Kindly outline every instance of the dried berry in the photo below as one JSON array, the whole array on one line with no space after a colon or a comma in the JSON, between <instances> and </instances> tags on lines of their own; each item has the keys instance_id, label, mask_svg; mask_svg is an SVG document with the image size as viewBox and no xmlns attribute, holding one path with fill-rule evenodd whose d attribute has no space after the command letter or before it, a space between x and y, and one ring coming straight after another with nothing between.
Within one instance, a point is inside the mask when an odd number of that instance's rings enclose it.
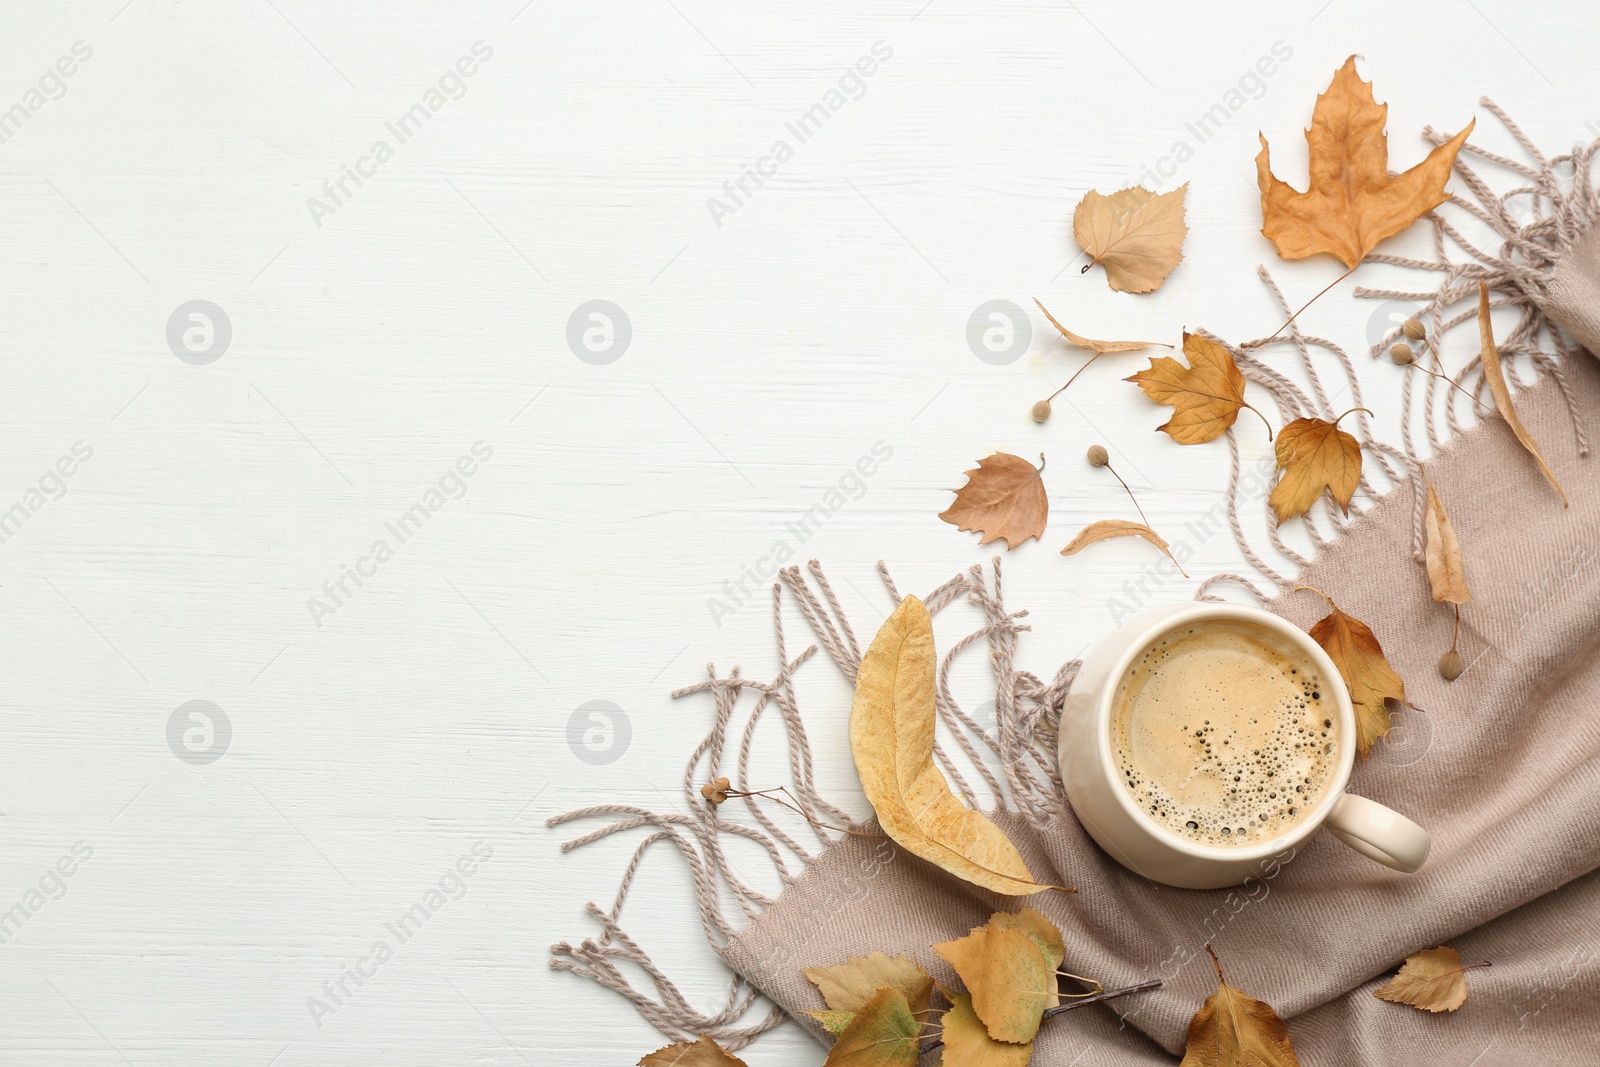
<instances>
[{"instance_id":1,"label":"dried berry","mask_svg":"<svg viewBox=\"0 0 1600 1067\"><path fill-rule=\"evenodd\" d=\"M702 785L700 792L703 797L714 806L718 806L726 801L729 796L730 780L725 777L719 777L715 781Z\"/></svg>"},{"instance_id":2,"label":"dried berry","mask_svg":"<svg viewBox=\"0 0 1600 1067\"><path fill-rule=\"evenodd\" d=\"M1087 451L1087 460L1092 466L1099 467L1103 467L1108 466L1109 462L1108 451L1102 446L1097 444L1090 447Z\"/></svg>"},{"instance_id":3,"label":"dried berry","mask_svg":"<svg viewBox=\"0 0 1600 1067\"><path fill-rule=\"evenodd\" d=\"M1457 650L1451 649L1442 656L1438 663L1438 672L1446 681L1453 681L1460 676L1464 669L1462 658Z\"/></svg>"},{"instance_id":4,"label":"dried berry","mask_svg":"<svg viewBox=\"0 0 1600 1067\"><path fill-rule=\"evenodd\" d=\"M1037 422L1044 422L1050 417L1052 409L1049 400L1042 400L1035 403L1031 410L1033 419Z\"/></svg>"},{"instance_id":5,"label":"dried berry","mask_svg":"<svg viewBox=\"0 0 1600 1067\"><path fill-rule=\"evenodd\" d=\"M1413 363L1414 355L1410 346L1403 342L1394 344L1390 350L1391 358L1396 365L1407 365Z\"/></svg>"},{"instance_id":6,"label":"dried berry","mask_svg":"<svg viewBox=\"0 0 1600 1067\"><path fill-rule=\"evenodd\" d=\"M1422 323L1417 318L1407 318L1402 325L1402 332L1408 339L1416 341L1426 338L1426 331Z\"/></svg>"}]
</instances>

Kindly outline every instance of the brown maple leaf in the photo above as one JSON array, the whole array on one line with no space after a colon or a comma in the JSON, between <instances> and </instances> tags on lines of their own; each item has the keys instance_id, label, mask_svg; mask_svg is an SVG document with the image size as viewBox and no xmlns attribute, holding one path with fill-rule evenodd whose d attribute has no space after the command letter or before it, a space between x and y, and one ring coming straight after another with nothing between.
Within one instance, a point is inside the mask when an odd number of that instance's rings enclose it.
<instances>
[{"instance_id":1,"label":"brown maple leaf","mask_svg":"<svg viewBox=\"0 0 1600 1067\"><path fill-rule=\"evenodd\" d=\"M1390 700L1402 705L1406 702L1403 682L1387 661L1375 634L1364 622L1342 612L1324 592L1311 586L1296 586L1296 590L1316 591L1328 604L1331 613L1311 627L1309 634L1328 654L1339 671L1348 689L1355 713L1358 749L1361 756L1365 757L1373 744L1387 733L1391 725Z\"/></svg>"},{"instance_id":2,"label":"brown maple leaf","mask_svg":"<svg viewBox=\"0 0 1600 1067\"><path fill-rule=\"evenodd\" d=\"M1464 965L1458 951L1442 946L1421 951L1407 958L1400 970L1386 985L1374 992L1375 997L1388 1001L1405 1004L1431 1012L1453 1011L1462 1006L1469 995L1464 971L1489 964Z\"/></svg>"},{"instance_id":3,"label":"brown maple leaf","mask_svg":"<svg viewBox=\"0 0 1600 1067\"><path fill-rule=\"evenodd\" d=\"M1048 512L1048 499L1040 476L1045 462L1042 453L1039 468L1020 457L1006 453L995 453L978 461L978 468L965 472L969 482L956 492L956 500L938 517L962 530L981 533L980 545L997 539L1006 540L1008 551L1031 538L1039 538L1045 529Z\"/></svg>"},{"instance_id":4,"label":"brown maple leaf","mask_svg":"<svg viewBox=\"0 0 1600 1067\"><path fill-rule=\"evenodd\" d=\"M1283 473L1268 499L1280 524L1295 515L1305 513L1327 488L1346 515L1349 502L1360 482L1362 459L1359 442L1350 434L1338 429L1337 422L1314 418L1301 418L1288 423L1279 433L1275 444L1277 464Z\"/></svg>"},{"instance_id":5,"label":"brown maple leaf","mask_svg":"<svg viewBox=\"0 0 1600 1067\"><path fill-rule=\"evenodd\" d=\"M1256 1067L1300 1067L1286 1026L1269 1005L1248 995L1226 983L1215 954L1207 944L1218 978L1218 987L1192 1019L1187 1035L1184 1058L1178 1067L1232 1067L1236 1065Z\"/></svg>"},{"instance_id":6,"label":"brown maple leaf","mask_svg":"<svg viewBox=\"0 0 1600 1067\"><path fill-rule=\"evenodd\" d=\"M1256 410L1243 399L1244 378L1226 347L1199 335L1185 332L1183 336L1183 352L1190 362L1188 367L1171 357L1163 356L1151 359L1149 368L1125 379L1139 385L1152 401L1175 407L1172 418L1156 430L1166 432L1179 444L1195 444L1213 440L1234 424L1242 407Z\"/></svg>"},{"instance_id":7,"label":"brown maple leaf","mask_svg":"<svg viewBox=\"0 0 1600 1067\"><path fill-rule=\"evenodd\" d=\"M1307 137L1309 157L1309 191L1300 193L1271 173L1268 142L1261 136L1261 151L1256 158L1263 216L1263 232L1284 259L1298 259L1320 254L1330 254L1352 269L1381 241L1409 227L1419 216L1449 199L1443 188L1459 151L1473 127L1473 122L1447 142L1434 148L1422 162L1394 178L1389 175L1385 125L1388 106L1375 103L1371 85L1359 78L1352 55L1335 75L1328 90L1318 98Z\"/></svg>"},{"instance_id":8,"label":"brown maple leaf","mask_svg":"<svg viewBox=\"0 0 1600 1067\"><path fill-rule=\"evenodd\" d=\"M1105 195L1093 190L1086 194L1074 212L1074 237L1092 260L1082 271L1097 263L1105 267L1108 284L1114 290L1136 293L1149 292L1159 287L1182 259L1181 246L1186 233L1184 201L1188 183L1162 195L1137 186Z\"/></svg>"}]
</instances>

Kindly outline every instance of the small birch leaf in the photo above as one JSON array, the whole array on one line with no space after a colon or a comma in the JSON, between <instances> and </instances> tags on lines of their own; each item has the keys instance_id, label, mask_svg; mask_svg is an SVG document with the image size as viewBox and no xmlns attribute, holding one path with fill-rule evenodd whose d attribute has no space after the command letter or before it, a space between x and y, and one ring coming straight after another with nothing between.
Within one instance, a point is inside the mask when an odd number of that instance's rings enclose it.
<instances>
[{"instance_id":1,"label":"small birch leaf","mask_svg":"<svg viewBox=\"0 0 1600 1067\"><path fill-rule=\"evenodd\" d=\"M1388 663L1372 630L1363 622L1342 612L1324 593L1311 587L1300 586L1319 593L1329 604L1330 614L1311 627L1310 636L1326 651L1337 667L1349 691L1356 718L1358 750L1364 758L1374 743L1388 733L1391 723L1388 701L1405 702L1403 681Z\"/></svg>"},{"instance_id":2,"label":"small birch leaf","mask_svg":"<svg viewBox=\"0 0 1600 1067\"><path fill-rule=\"evenodd\" d=\"M956 500L938 517L962 530L982 533L980 545L999 539L1006 541L1008 551L1031 538L1039 538L1045 529L1048 512L1048 498L1042 483L1043 456L1039 468L1021 457L1001 452L979 460L977 468L967 471L968 482L956 494Z\"/></svg>"},{"instance_id":3,"label":"small birch leaf","mask_svg":"<svg viewBox=\"0 0 1600 1067\"><path fill-rule=\"evenodd\" d=\"M944 1044L943 1063L949 1067L1027 1067L1033 1051L1032 1042L1016 1043L998 1041L992 1038L972 1007L971 996L952 992L948 994L953 1006L941 1016Z\"/></svg>"},{"instance_id":4,"label":"small birch leaf","mask_svg":"<svg viewBox=\"0 0 1600 1067\"><path fill-rule=\"evenodd\" d=\"M1563 489L1542 456L1535 441L1523 425L1514 408L1495 343L1490 315L1488 291L1485 283L1480 280L1478 314L1481 342L1481 360L1483 372L1500 414L1524 448L1534 459L1545 478L1561 497L1564 508L1569 505Z\"/></svg>"},{"instance_id":5,"label":"small birch leaf","mask_svg":"<svg viewBox=\"0 0 1600 1067\"><path fill-rule=\"evenodd\" d=\"M1157 547L1171 559L1182 573L1187 577L1173 555L1167 542L1149 527L1142 524L1124 520L1100 520L1083 529L1060 553L1064 556L1074 555L1090 545L1110 539L1131 536L1142 538Z\"/></svg>"},{"instance_id":6,"label":"small birch leaf","mask_svg":"<svg viewBox=\"0 0 1600 1067\"><path fill-rule=\"evenodd\" d=\"M1441 500L1430 483L1428 491L1425 525L1426 534L1425 563L1434 601L1456 604L1467 603L1472 597L1466 581L1461 549Z\"/></svg>"},{"instance_id":7,"label":"small birch leaf","mask_svg":"<svg viewBox=\"0 0 1600 1067\"><path fill-rule=\"evenodd\" d=\"M638 1061L638 1067L747 1067L744 1061L725 1051L710 1038L703 1035L697 1041L674 1044L646 1055Z\"/></svg>"},{"instance_id":8,"label":"small birch leaf","mask_svg":"<svg viewBox=\"0 0 1600 1067\"><path fill-rule=\"evenodd\" d=\"M1299 418L1285 425L1279 433L1275 444L1277 465L1284 472L1268 498L1279 523L1306 512L1327 488L1344 513L1348 515L1348 504L1360 481L1362 458L1359 442L1350 434L1338 429L1336 422L1314 418Z\"/></svg>"},{"instance_id":9,"label":"small birch leaf","mask_svg":"<svg viewBox=\"0 0 1600 1067\"><path fill-rule=\"evenodd\" d=\"M836 966L803 968L802 973L817 987L829 1009L851 1012L859 1011L882 988L896 988L904 994L914 1014L921 1014L927 1010L934 981L916 962L904 957L891 957L875 951L868 955L856 957Z\"/></svg>"},{"instance_id":10,"label":"small birch leaf","mask_svg":"<svg viewBox=\"0 0 1600 1067\"><path fill-rule=\"evenodd\" d=\"M1126 379L1139 385L1153 402L1174 407L1172 419L1156 429L1166 432L1179 444L1196 444L1213 440L1232 426L1245 403L1243 393L1245 381L1230 352L1221 345L1206 338L1185 332L1183 339L1183 352L1190 362L1188 367L1171 357L1162 356L1151 359L1149 368Z\"/></svg>"},{"instance_id":11,"label":"small birch leaf","mask_svg":"<svg viewBox=\"0 0 1600 1067\"><path fill-rule=\"evenodd\" d=\"M1299 1067L1299 1062L1289 1037L1287 1027L1270 1006L1226 984L1215 955L1207 946L1215 967L1219 985L1192 1019L1187 1035L1185 1053L1179 1067Z\"/></svg>"},{"instance_id":12,"label":"small birch leaf","mask_svg":"<svg viewBox=\"0 0 1600 1067\"><path fill-rule=\"evenodd\" d=\"M1186 232L1184 201L1188 183L1170 192L1159 195L1139 186L1104 195L1094 190L1086 194L1074 212L1074 237L1095 263L1103 265L1111 289L1140 294L1157 289L1182 260L1181 248Z\"/></svg>"},{"instance_id":13,"label":"small birch leaf","mask_svg":"<svg viewBox=\"0 0 1600 1067\"><path fill-rule=\"evenodd\" d=\"M934 952L951 964L966 985L975 1011L993 1039L1022 1044L1034 1040L1051 993L1057 986L1054 970L1049 966L1045 948L1036 937L1013 925L997 926L991 923L974 929L963 938L933 945Z\"/></svg>"},{"instance_id":14,"label":"small birch leaf","mask_svg":"<svg viewBox=\"0 0 1600 1067\"><path fill-rule=\"evenodd\" d=\"M1032 907L1025 907L1016 913L997 912L992 916L989 925L998 928L1014 928L1030 935L1037 941L1045 955L1047 966L1053 975L1065 960L1065 946L1060 930L1047 916ZM1058 983L1052 981L1047 996L1047 1007L1056 1007L1059 1002Z\"/></svg>"},{"instance_id":15,"label":"small birch leaf","mask_svg":"<svg viewBox=\"0 0 1600 1067\"><path fill-rule=\"evenodd\" d=\"M824 1067L916 1067L920 1054L919 1041L923 1024L911 1011L904 995L897 989L883 989L867 1002L840 1034L824 1062Z\"/></svg>"},{"instance_id":16,"label":"small birch leaf","mask_svg":"<svg viewBox=\"0 0 1600 1067\"><path fill-rule=\"evenodd\" d=\"M1457 951L1448 947L1437 947L1419 952L1407 958L1397 975L1373 994L1380 999L1405 1004L1431 1012L1454 1011L1463 1005L1468 995L1463 963Z\"/></svg>"}]
</instances>

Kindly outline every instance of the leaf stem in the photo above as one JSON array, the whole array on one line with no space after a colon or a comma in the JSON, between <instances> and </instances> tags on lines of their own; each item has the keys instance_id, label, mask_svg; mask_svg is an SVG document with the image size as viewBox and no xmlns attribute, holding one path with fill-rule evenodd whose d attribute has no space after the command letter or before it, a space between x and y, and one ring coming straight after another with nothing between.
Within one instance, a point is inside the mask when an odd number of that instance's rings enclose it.
<instances>
[{"instance_id":1,"label":"leaf stem","mask_svg":"<svg viewBox=\"0 0 1600 1067\"><path fill-rule=\"evenodd\" d=\"M1150 525L1136 498L1127 484L1115 470L1113 466L1108 462L1105 466L1122 485L1141 516L1141 519L1147 527Z\"/></svg>"},{"instance_id":2,"label":"leaf stem","mask_svg":"<svg viewBox=\"0 0 1600 1067\"><path fill-rule=\"evenodd\" d=\"M1275 340L1280 333L1295 321L1299 314L1306 310L1313 303L1341 281L1348 277L1357 267L1350 267L1345 273L1336 278L1309 300L1299 309L1289 316L1285 323L1265 339L1254 347L1261 347Z\"/></svg>"},{"instance_id":3,"label":"leaf stem","mask_svg":"<svg viewBox=\"0 0 1600 1067\"><path fill-rule=\"evenodd\" d=\"M1267 430L1269 442L1273 440L1273 431L1270 423L1262 413L1252 405L1248 403L1242 402L1242 406L1251 410L1261 418Z\"/></svg>"},{"instance_id":4,"label":"leaf stem","mask_svg":"<svg viewBox=\"0 0 1600 1067\"><path fill-rule=\"evenodd\" d=\"M1453 603L1455 614L1455 620L1452 638L1451 652L1456 652L1459 633L1460 617L1460 607L1459 603Z\"/></svg>"},{"instance_id":5,"label":"leaf stem","mask_svg":"<svg viewBox=\"0 0 1600 1067\"><path fill-rule=\"evenodd\" d=\"M1047 1020L1057 1015L1091 1004L1161 987L1164 982L1160 979L1151 979L1118 989L1104 990L1043 1011L1042 1019ZM942 1046L943 1040L939 1039L920 1048L920 1054L924 1055Z\"/></svg>"}]
</instances>

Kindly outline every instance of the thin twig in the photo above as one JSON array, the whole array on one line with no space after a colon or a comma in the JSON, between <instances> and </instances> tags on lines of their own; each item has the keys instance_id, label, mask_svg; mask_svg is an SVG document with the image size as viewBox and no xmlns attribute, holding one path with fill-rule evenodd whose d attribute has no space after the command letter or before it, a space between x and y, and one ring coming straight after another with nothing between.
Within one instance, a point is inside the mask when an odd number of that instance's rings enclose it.
<instances>
[{"instance_id":1,"label":"thin twig","mask_svg":"<svg viewBox=\"0 0 1600 1067\"><path fill-rule=\"evenodd\" d=\"M1151 979L1146 981L1118 989L1104 991L1044 1010L1042 1014L1042 1020L1047 1020L1057 1015L1091 1004L1160 987L1164 982L1160 979ZM943 1040L939 1039L920 1048L919 1053L924 1055L942 1046Z\"/></svg>"}]
</instances>

